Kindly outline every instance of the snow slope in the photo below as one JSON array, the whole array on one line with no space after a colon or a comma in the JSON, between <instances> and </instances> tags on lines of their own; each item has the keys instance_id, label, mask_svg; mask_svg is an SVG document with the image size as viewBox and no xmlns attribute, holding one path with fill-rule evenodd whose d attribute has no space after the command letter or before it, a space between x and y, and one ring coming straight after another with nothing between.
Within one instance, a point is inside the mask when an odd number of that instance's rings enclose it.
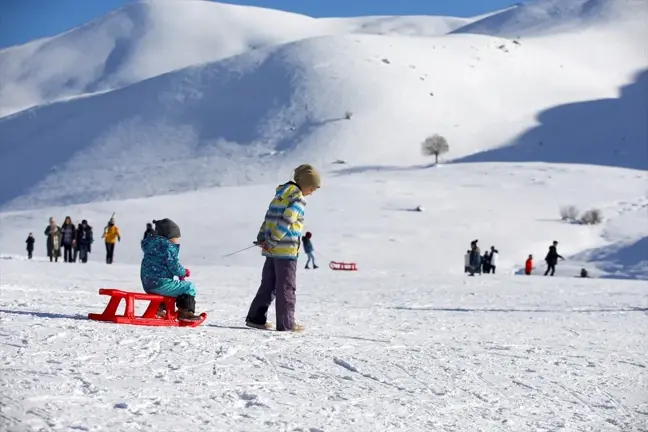
<instances>
[{"instance_id":1,"label":"snow slope","mask_svg":"<svg viewBox=\"0 0 648 432\"><path fill-rule=\"evenodd\" d=\"M583 265L593 271L595 264L581 257L571 258L583 251L627 242L648 235L648 223L636 223L632 232L616 222L617 218L635 214L639 222L647 197L648 172L623 169L578 165L518 164L470 164L441 166L437 168L386 166L344 166L323 170L323 188L309 200L305 227L314 233L314 243L325 266L330 260L354 261L366 272L392 271L413 274L462 274L464 254L471 240L479 239L483 251L493 245L501 251L497 272L510 275L522 268L527 255L534 254L538 269L544 270L543 259L552 240L560 240L560 252L569 259L559 265L557 275L576 276ZM24 256L24 239L30 231L36 235L36 255L43 256L45 249L43 233L50 215L60 222L68 215L77 222L85 218L100 232L111 213L115 211L123 240L118 246L115 260L119 263L138 263L141 256L139 243L147 221L169 217L181 225L183 234L183 258L191 265L256 266L259 258L255 250L224 259L224 255L248 246L255 238L261 220L277 183L259 185L215 188L188 193L148 198L0 213L0 253L9 256ZM559 208L573 204L582 210L600 208L606 223L593 227L567 224L559 221ZM103 261L103 246L98 238L91 260ZM633 277L648 279L648 268ZM426 210L422 213L412 212L419 205ZM291 173L288 169L281 180L285 181Z\"/></svg>"},{"instance_id":2,"label":"snow slope","mask_svg":"<svg viewBox=\"0 0 648 432\"><path fill-rule=\"evenodd\" d=\"M585 28L605 27L611 22L623 21L638 29L645 27L645 22L648 17L648 3L644 0L533 0L479 19L453 31L455 33L472 33L496 36L516 38L530 36L549 35L561 32L581 31Z\"/></svg>"},{"instance_id":3,"label":"snow slope","mask_svg":"<svg viewBox=\"0 0 648 432\"><path fill-rule=\"evenodd\" d=\"M296 317L308 327L304 334L283 334L246 329L242 323L259 280L259 258L255 268L193 267L192 279L198 284L198 307L209 312L208 321L196 329L148 328L87 321L87 313L102 311L107 300L96 292L103 286L137 289L137 265L72 265L2 260L0 311L3 361L0 377L0 404L4 431L46 430L177 431L194 429L220 431L457 431L490 430L513 432L548 430L645 431L648 423L646 392L648 347L646 283L555 278L418 276L410 274L335 273L322 271L300 274Z\"/></svg>"},{"instance_id":4,"label":"snow slope","mask_svg":"<svg viewBox=\"0 0 648 432\"><path fill-rule=\"evenodd\" d=\"M360 33L421 36L435 36L443 34L469 23L470 19L447 17L366 17L350 19L318 19L276 10L192 0L173 0L169 1L146 1L130 4L90 23L57 36L6 49L0 51L0 117L37 105L83 94L117 89L142 80L191 65L215 61L256 49L326 34Z\"/></svg>"},{"instance_id":5,"label":"snow slope","mask_svg":"<svg viewBox=\"0 0 648 432\"><path fill-rule=\"evenodd\" d=\"M366 35L325 36L262 49L219 61L166 74L111 92L54 103L0 119L0 134L5 138L0 153L8 168L0 172L0 204L5 209L85 202L100 199L124 199L224 185L277 180L276 173L306 160L322 165L340 158L358 164L391 164L414 165L426 163L419 151L419 143L434 132L444 134L451 143L451 157L456 159L522 143L525 150L515 160L601 164L646 169L646 100L644 79L628 86L617 102L618 88L633 80L633 74L648 67L646 56L637 55L643 46L637 39L621 46L620 41L628 41L620 24L614 32L588 33L589 39L602 42L594 49L581 49L582 35L540 38L517 45L500 39L475 35L455 35L438 38L409 38ZM592 106L589 110L574 108L560 115L537 133L532 133L537 113L576 102ZM570 127L570 121L598 125L590 132ZM352 120L344 120L345 111L353 112ZM28 159L31 165L28 174L22 169ZM601 67L601 55L606 57L607 67ZM69 182L70 177L79 178L83 182ZM620 123L612 119L636 119ZM538 151L540 141L549 144Z\"/></svg>"}]
</instances>

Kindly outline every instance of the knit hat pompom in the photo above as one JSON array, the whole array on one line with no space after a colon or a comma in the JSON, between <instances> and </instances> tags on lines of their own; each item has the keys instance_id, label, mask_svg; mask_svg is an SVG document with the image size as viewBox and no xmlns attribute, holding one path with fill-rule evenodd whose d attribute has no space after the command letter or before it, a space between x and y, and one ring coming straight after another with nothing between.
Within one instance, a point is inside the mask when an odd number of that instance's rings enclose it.
<instances>
[{"instance_id":1,"label":"knit hat pompom","mask_svg":"<svg viewBox=\"0 0 648 432\"><path fill-rule=\"evenodd\" d=\"M312 165L307 164L303 164L298 167L294 170L294 181L301 187L308 187L319 188L321 185L321 179L319 174Z\"/></svg>"}]
</instances>

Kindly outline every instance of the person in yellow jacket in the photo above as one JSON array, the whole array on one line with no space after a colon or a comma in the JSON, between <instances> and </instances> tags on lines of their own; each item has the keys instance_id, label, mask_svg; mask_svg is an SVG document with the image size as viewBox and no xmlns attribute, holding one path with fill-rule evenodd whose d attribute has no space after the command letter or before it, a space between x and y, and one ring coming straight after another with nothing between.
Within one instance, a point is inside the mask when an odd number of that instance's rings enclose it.
<instances>
[{"instance_id":1,"label":"person in yellow jacket","mask_svg":"<svg viewBox=\"0 0 648 432\"><path fill-rule=\"evenodd\" d=\"M106 264L113 264L113 258L115 245L117 241L121 241L121 238L119 228L115 224L114 218L111 218L108 224L103 233L102 238L104 238L106 247Z\"/></svg>"}]
</instances>

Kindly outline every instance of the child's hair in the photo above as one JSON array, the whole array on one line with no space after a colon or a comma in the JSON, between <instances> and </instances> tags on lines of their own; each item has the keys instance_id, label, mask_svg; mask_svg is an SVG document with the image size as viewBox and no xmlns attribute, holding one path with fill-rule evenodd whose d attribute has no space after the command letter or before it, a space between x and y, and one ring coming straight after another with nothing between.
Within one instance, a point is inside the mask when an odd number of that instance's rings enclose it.
<instances>
[{"instance_id":1,"label":"child's hair","mask_svg":"<svg viewBox=\"0 0 648 432\"><path fill-rule=\"evenodd\" d=\"M306 232L305 237L309 239L312 237L312 233L310 232Z\"/></svg>"}]
</instances>

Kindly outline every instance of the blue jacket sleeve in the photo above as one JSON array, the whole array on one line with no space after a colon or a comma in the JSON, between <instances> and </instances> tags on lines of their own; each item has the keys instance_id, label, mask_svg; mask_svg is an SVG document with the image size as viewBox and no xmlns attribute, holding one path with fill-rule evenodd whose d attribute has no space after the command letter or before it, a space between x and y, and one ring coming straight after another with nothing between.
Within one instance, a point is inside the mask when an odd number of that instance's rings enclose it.
<instances>
[{"instance_id":1,"label":"blue jacket sleeve","mask_svg":"<svg viewBox=\"0 0 648 432\"><path fill-rule=\"evenodd\" d=\"M186 271L184 267L180 264L177 250L172 246L167 249L166 263L168 270L175 276L180 277L184 277Z\"/></svg>"}]
</instances>

